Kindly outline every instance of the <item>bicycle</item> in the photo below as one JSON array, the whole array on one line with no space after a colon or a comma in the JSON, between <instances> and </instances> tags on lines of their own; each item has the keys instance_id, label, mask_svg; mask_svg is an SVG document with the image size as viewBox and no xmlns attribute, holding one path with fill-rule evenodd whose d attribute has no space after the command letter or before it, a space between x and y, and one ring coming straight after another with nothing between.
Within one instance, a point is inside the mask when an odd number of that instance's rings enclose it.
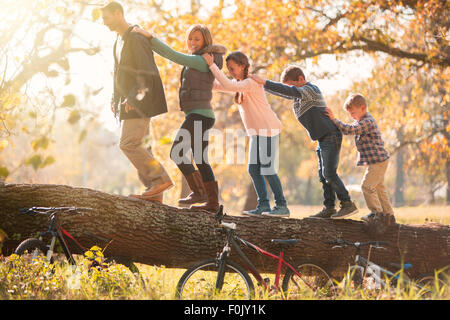
<instances>
[{"instance_id":1,"label":"bicycle","mask_svg":"<svg viewBox=\"0 0 450 320\"><path fill-rule=\"evenodd\" d=\"M21 214L37 215L48 215L50 221L48 229L44 232L40 232L38 238L29 238L21 242L15 251L15 254L23 257L26 261L31 262L39 256L45 257L46 262L50 264L54 264L55 260L54 253L57 240L61 246L67 261L72 265L76 265L75 260L66 240L70 240L77 250L77 253L82 254L87 251L89 251L89 249L76 240L71 234L59 225L58 220L58 214L64 213L79 214L83 214L79 211L88 210L94 210L90 208L63 207L33 207L29 208L18 209ZM48 236L51 237L49 245L44 242L44 238ZM105 241L109 239L101 239Z\"/></svg>"},{"instance_id":2,"label":"bicycle","mask_svg":"<svg viewBox=\"0 0 450 320\"><path fill-rule=\"evenodd\" d=\"M296 299L302 297L320 297L335 298L335 287L331 278L321 267L313 264L300 264L295 268L285 260L283 249L287 246L294 246L300 242L296 239L271 239L272 243L280 245L280 253L276 255L264 250L257 246L239 237L236 233L236 224L223 222L223 206L221 205L218 210L215 217L218 227L226 232L226 240L225 245L217 257L200 262L186 270L177 284L175 297L179 299L210 299L214 297L223 297L237 299L252 299L255 295L255 288L252 280L246 270L250 271L259 284L266 292L273 293L281 292L283 299ZM242 250L238 243L242 244L255 250L261 254L277 261L277 268L274 285L270 286L269 279L263 277ZM230 259L231 248L234 248L245 264L246 269ZM283 265L286 269L280 290L280 280L281 272Z\"/></svg>"},{"instance_id":3,"label":"bicycle","mask_svg":"<svg viewBox=\"0 0 450 320\"><path fill-rule=\"evenodd\" d=\"M374 249L387 249L382 245L390 245L385 241L353 242L341 239L332 241L329 241L329 244L335 244L332 249L352 246L356 249L354 261L355 265L350 266L344 281L344 286L349 285L354 288L373 289L383 289L400 284L406 286L413 286L417 289L419 293L425 297L432 294L430 287L436 286L439 292L439 288L448 288L448 284L445 283L443 279L438 278L428 275L418 276L416 281L411 281L407 274L404 272L412 267L412 263L389 263L389 266L398 270L395 273L382 267L367 259L367 260L360 255L361 248L365 246L370 246ZM443 295L449 295L447 293Z\"/></svg>"}]
</instances>

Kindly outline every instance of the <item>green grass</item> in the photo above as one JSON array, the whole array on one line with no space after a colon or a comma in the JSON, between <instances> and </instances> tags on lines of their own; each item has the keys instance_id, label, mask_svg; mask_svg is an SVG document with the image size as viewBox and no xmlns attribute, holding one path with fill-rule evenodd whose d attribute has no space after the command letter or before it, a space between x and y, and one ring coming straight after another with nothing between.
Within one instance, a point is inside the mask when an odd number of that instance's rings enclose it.
<instances>
[{"instance_id":1,"label":"green grass","mask_svg":"<svg viewBox=\"0 0 450 320\"><path fill-rule=\"evenodd\" d=\"M169 269L161 267L138 264L139 276L122 265L112 265L106 269L91 269L87 267L91 261L83 257L77 257L78 266L75 270L69 265L60 262L54 266L47 266L43 259L27 265L20 257L13 255L8 257L0 257L0 299L4 300L15 299L77 299L84 300L99 299L168 300L173 299L177 282L185 270L181 269ZM437 287L433 284L425 296L423 291L414 286L404 286L400 285L389 288L368 289L354 288L347 282L343 281L335 284L339 287L337 300L354 300L384 300L449 299L449 278L441 274L435 276L434 283L442 275L446 285ZM397 208L395 212L398 222L408 224L440 223L450 225L450 206L427 206L410 208ZM291 207L292 217L301 218L315 213L320 207L299 207ZM253 278L255 284L257 299L269 300L283 298L280 293L274 294L261 290ZM367 213L363 208L358 215L351 218L356 219ZM214 299L228 299L228 297L218 294ZM303 299L314 299L314 297L305 295ZM273 284L273 275L267 275Z\"/></svg>"}]
</instances>

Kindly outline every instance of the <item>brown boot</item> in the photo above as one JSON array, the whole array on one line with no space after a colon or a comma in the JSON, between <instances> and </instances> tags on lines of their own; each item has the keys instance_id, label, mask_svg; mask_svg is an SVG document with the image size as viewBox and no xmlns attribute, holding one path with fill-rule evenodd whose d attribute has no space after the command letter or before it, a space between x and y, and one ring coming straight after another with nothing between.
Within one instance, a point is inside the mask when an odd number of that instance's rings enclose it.
<instances>
[{"instance_id":1,"label":"brown boot","mask_svg":"<svg viewBox=\"0 0 450 320\"><path fill-rule=\"evenodd\" d=\"M218 193L218 185L217 181L210 181L206 182L203 182L204 187L206 191L207 197L207 201L205 204L196 206L191 206L190 209L195 209L204 210L215 213L218 209L219 208Z\"/></svg>"},{"instance_id":2,"label":"brown boot","mask_svg":"<svg viewBox=\"0 0 450 320\"><path fill-rule=\"evenodd\" d=\"M189 186L192 191L193 192L186 197L178 200L179 205L184 205L198 203L206 202L207 201L207 197L205 189L203 185L202 179L200 174L199 171L194 171L193 173L185 176L187 182Z\"/></svg>"}]
</instances>

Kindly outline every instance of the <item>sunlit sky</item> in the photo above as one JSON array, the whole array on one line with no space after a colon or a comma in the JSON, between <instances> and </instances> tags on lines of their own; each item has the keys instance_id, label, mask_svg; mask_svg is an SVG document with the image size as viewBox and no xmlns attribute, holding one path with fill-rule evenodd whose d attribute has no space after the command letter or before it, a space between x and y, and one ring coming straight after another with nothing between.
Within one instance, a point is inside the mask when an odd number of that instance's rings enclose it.
<instances>
[{"instance_id":1,"label":"sunlit sky","mask_svg":"<svg viewBox=\"0 0 450 320\"><path fill-rule=\"evenodd\" d=\"M103 25L101 18L94 23L89 15L86 20L79 23L75 31L78 36L72 41L72 45L86 47L86 42L100 46L101 50L99 54L92 56L78 53L70 55L69 60L71 67L71 85L62 88L65 92L60 94L61 98L66 93L73 93L77 96L83 95L83 88L87 85L93 90L103 88L100 94L92 98L92 106L103 106L100 119L109 130L117 131L118 125L111 112L109 106L113 88L112 74L113 70L113 59L112 50L116 35ZM340 90L347 89L355 78L360 77L364 70L370 70L373 64L369 58L354 58L337 62L333 55L321 56L318 64L314 65L310 62L306 63L298 61L292 61L292 63L299 63L306 66L306 74L308 78L308 70L314 70L319 72L325 70L334 75L333 79L316 79L312 78L306 79L318 85L326 96ZM139 23L145 20L150 12L150 7L147 12L142 6L136 8L124 5L126 19L130 23ZM188 8L190 1L168 0L163 2L166 8L178 8L183 11ZM218 0L202 1L214 7ZM185 37L182 33L179 37Z\"/></svg>"}]
</instances>

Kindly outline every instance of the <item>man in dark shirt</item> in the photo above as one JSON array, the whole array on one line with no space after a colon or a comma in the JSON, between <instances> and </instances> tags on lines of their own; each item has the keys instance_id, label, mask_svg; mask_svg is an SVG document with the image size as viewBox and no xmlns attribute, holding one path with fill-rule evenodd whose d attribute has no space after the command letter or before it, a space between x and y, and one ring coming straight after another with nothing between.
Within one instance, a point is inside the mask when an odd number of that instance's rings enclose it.
<instances>
[{"instance_id":1,"label":"man in dark shirt","mask_svg":"<svg viewBox=\"0 0 450 320\"><path fill-rule=\"evenodd\" d=\"M139 180L148 188L142 195L130 195L135 197L153 201L161 201L163 192L173 186L173 183L162 165L154 158L150 148L145 149L142 145L144 137L148 135L151 117L168 112L162 82L153 55L150 43L143 35L131 31L134 26L129 25L124 18L123 6L116 2L111 2L106 6L102 8L103 23L111 30L119 35L114 47L115 66L114 71L114 92L111 107L116 116L118 115L123 122L120 144L121 149L138 171Z\"/></svg>"}]
</instances>

